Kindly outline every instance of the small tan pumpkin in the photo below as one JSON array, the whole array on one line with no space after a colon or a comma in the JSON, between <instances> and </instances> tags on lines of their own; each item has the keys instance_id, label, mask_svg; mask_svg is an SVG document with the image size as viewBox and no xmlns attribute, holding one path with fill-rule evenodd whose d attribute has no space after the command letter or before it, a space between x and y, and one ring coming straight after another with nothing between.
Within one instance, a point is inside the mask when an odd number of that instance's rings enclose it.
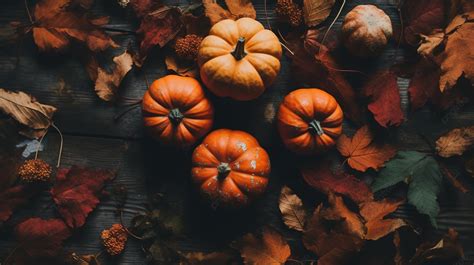
<instances>
[{"instance_id":1,"label":"small tan pumpkin","mask_svg":"<svg viewBox=\"0 0 474 265\"><path fill-rule=\"evenodd\" d=\"M216 23L210 30L209 36L204 39L201 44L198 53L198 63L200 67L200 74L203 82L209 90L218 96L223 97L230 97L237 100L251 100L256 98L262 94L266 88L273 83L280 69L280 58L282 54L281 46L279 40L272 31L264 29L263 25L254 19L248 18L241 18L236 21L228 19Z\"/></svg>"},{"instance_id":2,"label":"small tan pumpkin","mask_svg":"<svg viewBox=\"0 0 474 265\"><path fill-rule=\"evenodd\" d=\"M339 105L333 96L322 90L313 88L299 89L292 92L285 97L279 108L277 118L277 122L279 133L286 147L297 154L317 154L325 151L335 145L337 139L342 131L343 112Z\"/></svg>"},{"instance_id":3,"label":"small tan pumpkin","mask_svg":"<svg viewBox=\"0 0 474 265\"><path fill-rule=\"evenodd\" d=\"M190 146L207 133L212 128L214 110L210 101L206 96L199 82L193 78L174 75L168 75L153 82L143 98L142 112L145 126L153 137L164 144L182 147Z\"/></svg>"},{"instance_id":4,"label":"small tan pumpkin","mask_svg":"<svg viewBox=\"0 0 474 265\"><path fill-rule=\"evenodd\" d=\"M268 177L271 169L269 157L267 153L253 136L245 132L226 129L220 129L210 133L194 151L192 157L192 178L199 188L202 194L216 206L227 208L232 207L238 208L246 205L265 191L268 183Z\"/></svg>"},{"instance_id":5,"label":"small tan pumpkin","mask_svg":"<svg viewBox=\"0 0 474 265\"><path fill-rule=\"evenodd\" d=\"M378 55L384 48L387 44L392 35L393 30L390 18L384 11L373 5L358 5L346 15L345 19L342 26L342 34L346 48L353 54L360 57L369 57Z\"/></svg>"}]
</instances>

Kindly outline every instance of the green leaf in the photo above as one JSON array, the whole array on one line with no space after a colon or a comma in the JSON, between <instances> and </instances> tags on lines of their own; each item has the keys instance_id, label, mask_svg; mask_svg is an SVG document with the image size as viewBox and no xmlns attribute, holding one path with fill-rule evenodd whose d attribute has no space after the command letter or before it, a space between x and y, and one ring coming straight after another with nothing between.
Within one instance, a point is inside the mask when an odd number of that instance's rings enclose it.
<instances>
[{"instance_id":1,"label":"green leaf","mask_svg":"<svg viewBox=\"0 0 474 265\"><path fill-rule=\"evenodd\" d=\"M381 170L379 175L372 185L373 193L394 185L401 182L405 182L409 185L408 190L408 203L414 205L420 213L428 215L432 224L436 227L436 217L439 212L439 207L437 199L442 183L442 174L436 161L433 157L416 151L399 151L396 157L387 163L385 167Z\"/></svg>"}]
</instances>

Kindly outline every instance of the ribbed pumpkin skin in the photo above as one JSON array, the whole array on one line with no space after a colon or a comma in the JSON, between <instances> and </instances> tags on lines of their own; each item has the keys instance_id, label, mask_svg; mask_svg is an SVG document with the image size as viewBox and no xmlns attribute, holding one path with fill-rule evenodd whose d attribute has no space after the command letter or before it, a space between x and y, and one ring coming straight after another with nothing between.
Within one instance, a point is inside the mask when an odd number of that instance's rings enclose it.
<instances>
[{"instance_id":1,"label":"ribbed pumpkin skin","mask_svg":"<svg viewBox=\"0 0 474 265\"><path fill-rule=\"evenodd\" d=\"M336 100L329 94L322 90L313 88L299 89L292 92L285 97L279 108L277 119L277 124L279 133L283 142L288 149L298 154L306 155L309 154L317 154L326 151L335 145L337 139L342 131L343 112ZM315 120L319 121L321 130L319 134L310 123Z\"/></svg>"},{"instance_id":2,"label":"ribbed pumpkin skin","mask_svg":"<svg viewBox=\"0 0 474 265\"><path fill-rule=\"evenodd\" d=\"M250 18L241 18L236 21L228 19L220 21L213 26L210 31L209 36L205 37L200 46L198 54L198 63L200 67L200 73L202 81L209 90L220 97L230 97L237 100L249 100L257 98L264 92L266 87L270 86L274 81L280 69L280 60L282 53L280 42L276 36L272 31L264 29L263 25L257 21ZM232 54L237 47L240 37L244 38L243 46L245 54L244 58L238 59Z\"/></svg>"},{"instance_id":3,"label":"ribbed pumpkin skin","mask_svg":"<svg viewBox=\"0 0 474 265\"><path fill-rule=\"evenodd\" d=\"M247 133L242 131L236 131L225 129L220 129L210 133L198 147L194 151L192 157L192 178L206 199L208 199L213 206L228 208L239 208L246 205L265 191L268 183L268 176L271 169L269 156L254 137ZM222 169L222 165L227 166L225 172L218 173Z\"/></svg>"},{"instance_id":4,"label":"ribbed pumpkin skin","mask_svg":"<svg viewBox=\"0 0 474 265\"><path fill-rule=\"evenodd\" d=\"M359 5L349 12L346 16L342 26L342 34L346 48L353 54L360 57L368 57L378 55L384 48L387 44L393 33L390 17L382 10L373 5Z\"/></svg>"},{"instance_id":5,"label":"ribbed pumpkin skin","mask_svg":"<svg viewBox=\"0 0 474 265\"><path fill-rule=\"evenodd\" d=\"M206 96L199 82L193 78L174 75L168 75L153 82L143 97L142 109L144 124L152 136L164 144L185 147L192 145L201 137L211 130L213 122L214 110L210 101ZM178 109L182 117L179 122L173 122L173 116L170 116L173 109Z\"/></svg>"}]
</instances>

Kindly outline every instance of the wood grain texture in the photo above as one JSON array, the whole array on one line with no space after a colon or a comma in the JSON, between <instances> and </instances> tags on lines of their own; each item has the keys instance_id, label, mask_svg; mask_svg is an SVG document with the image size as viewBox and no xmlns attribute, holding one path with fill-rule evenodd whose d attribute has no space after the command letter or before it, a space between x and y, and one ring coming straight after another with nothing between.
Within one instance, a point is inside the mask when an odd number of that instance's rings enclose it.
<instances>
[{"instance_id":1,"label":"wood grain texture","mask_svg":"<svg viewBox=\"0 0 474 265\"><path fill-rule=\"evenodd\" d=\"M300 240L299 235L285 229L278 208L278 198L281 185L287 184L308 203L316 203L322 196L304 185L295 166L303 159L296 157L284 149L276 131L271 113L276 111L283 97L289 92L297 88L291 78L288 59L283 56L281 72L274 85L254 102L237 102L211 96L217 111L215 128L226 128L243 130L253 134L269 152L272 160L272 172L268 193L252 207L241 212L227 213L215 212L201 203L191 184L189 170L191 150L180 151L160 146L147 137L143 130L140 109L135 109L116 122L113 118L122 111L123 107L103 102L94 93L93 85L83 67L80 55L64 56L40 55L29 36L19 44L0 49L0 87L13 90L21 90L36 96L40 102L58 107L55 122L63 131L65 138L65 146L62 163L64 167L76 164L87 166L117 169L119 173L115 182L125 184L130 192L124 215L126 223L136 212L144 212L147 194L161 192L185 222L188 239L179 244L183 251L199 250L208 251L220 248L242 234L257 229L265 224L270 224L284 233L288 239ZM474 109L472 105L460 104L445 112L438 112L428 107L414 113L409 111L407 87L408 80L400 79L400 93L407 120L400 128L379 132L402 149L426 151L431 150L421 135L432 141L453 127L472 125L474 120ZM470 194L460 194L446 182L440 199L441 212L438 218L439 228L431 233L433 237L440 236L451 226L460 232L466 255L466 264L474 264L474 197ZM73 235L66 245L69 250L85 254L98 252L100 248L99 234L102 230L118 220L111 200L105 199L88 219L87 224ZM132 70L123 81L120 89L123 96L140 99L146 89L145 76L150 81L166 74L162 55L155 49L142 70ZM114 1L97 0L93 14L111 16L110 29L135 30L137 25L131 13L116 6ZM9 223L13 224L29 216L38 215L46 217L54 215L54 207L50 207L49 195L45 193L31 205L20 211ZM376 60L362 62L362 68L369 72L389 67L393 62L402 60L405 54L393 44ZM13 21L27 21L23 1L7 0L0 10L0 25ZM105 264L146 264L138 242L130 239L126 252L117 259L110 260ZM399 25L395 1L385 0L360 1L353 0L344 9L343 15L357 4L374 3L387 12L395 25ZM46 139L46 148L39 156L52 163L55 163L59 138L52 131ZM9 233L0 233L0 260L16 245ZM411 220L420 220L413 207L404 206L394 215ZM253 0L258 19L267 26L264 0ZM452 167L457 177L474 190L474 181L459 170L459 165L453 162ZM276 1L267 0L268 20L273 28L277 27L276 18L272 11ZM135 37L131 34L113 37L124 47L130 42L135 45ZM351 135L356 129L351 123L344 123L344 132ZM332 34L338 34L343 17L337 21ZM177 0L167 2L180 5L186 2ZM109 58L121 51L104 54ZM31 8L36 1L28 1Z\"/></svg>"}]
</instances>

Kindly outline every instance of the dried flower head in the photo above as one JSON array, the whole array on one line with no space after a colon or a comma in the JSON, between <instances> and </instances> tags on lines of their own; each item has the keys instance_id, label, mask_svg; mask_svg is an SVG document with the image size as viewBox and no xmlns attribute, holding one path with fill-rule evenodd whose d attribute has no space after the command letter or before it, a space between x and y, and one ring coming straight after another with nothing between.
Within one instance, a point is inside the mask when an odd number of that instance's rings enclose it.
<instances>
[{"instance_id":1,"label":"dried flower head","mask_svg":"<svg viewBox=\"0 0 474 265\"><path fill-rule=\"evenodd\" d=\"M275 8L275 11L279 18L290 23L293 26L299 26L303 21L303 12L301 8L291 0L278 0L277 4Z\"/></svg>"},{"instance_id":2,"label":"dried flower head","mask_svg":"<svg viewBox=\"0 0 474 265\"><path fill-rule=\"evenodd\" d=\"M127 241L127 233L123 226L120 224L113 224L111 228L109 229L103 230L101 234L101 238L105 247L107 251L110 255L117 255L121 253L124 249Z\"/></svg>"},{"instance_id":3,"label":"dried flower head","mask_svg":"<svg viewBox=\"0 0 474 265\"><path fill-rule=\"evenodd\" d=\"M194 34L190 34L176 40L175 48L175 51L178 57L182 59L189 60L194 60L197 58L198 50L203 38Z\"/></svg>"},{"instance_id":4,"label":"dried flower head","mask_svg":"<svg viewBox=\"0 0 474 265\"><path fill-rule=\"evenodd\" d=\"M39 159L34 159L30 160L26 160L19 168L18 174L21 180L27 182L44 182L49 181L51 176L52 170L51 166L43 160Z\"/></svg>"}]
</instances>

